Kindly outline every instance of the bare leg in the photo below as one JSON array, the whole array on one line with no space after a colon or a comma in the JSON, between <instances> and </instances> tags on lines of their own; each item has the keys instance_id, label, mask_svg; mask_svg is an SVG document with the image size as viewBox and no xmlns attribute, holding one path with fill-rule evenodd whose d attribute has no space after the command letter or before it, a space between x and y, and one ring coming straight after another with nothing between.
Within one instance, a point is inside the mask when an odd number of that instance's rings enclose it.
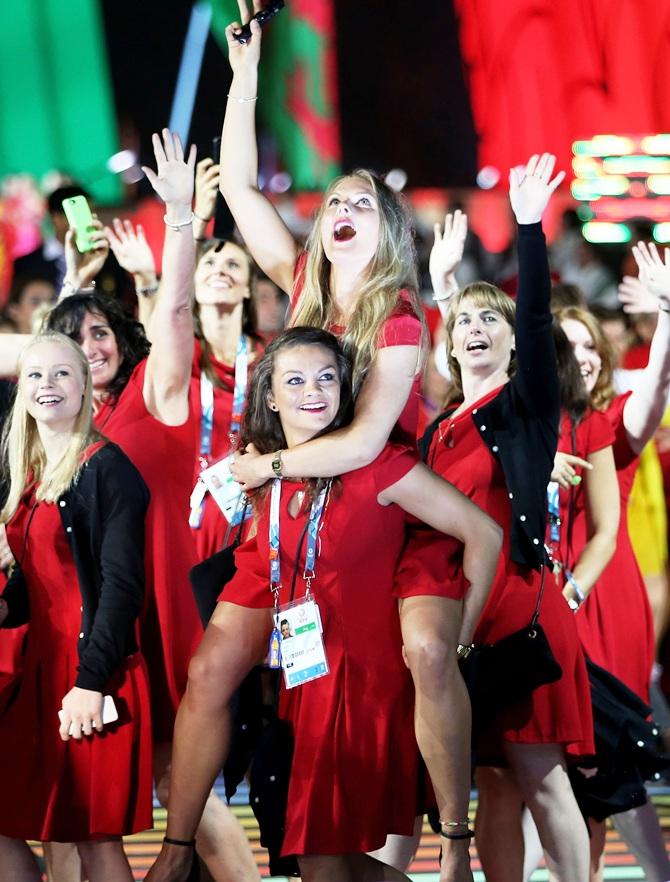
<instances>
[{"instance_id":1,"label":"bare leg","mask_svg":"<svg viewBox=\"0 0 670 882\"><path fill-rule=\"evenodd\" d=\"M471 712L468 694L457 664L456 650L462 610L462 602L443 598L423 596L401 600L400 607L402 632L406 655L416 690L415 728L418 745L431 777L441 818L445 821L462 821L468 817L471 771L470 760ZM469 859L469 840L442 840L443 856L440 873L441 882L472 882Z\"/></svg>"},{"instance_id":2,"label":"bare leg","mask_svg":"<svg viewBox=\"0 0 670 882\"><path fill-rule=\"evenodd\" d=\"M421 838L423 823L423 816L416 816L414 832L412 836L389 835L383 848L370 853L370 857L399 870L405 872L413 860Z\"/></svg>"},{"instance_id":3,"label":"bare leg","mask_svg":"<svg viewBox=\"0 0 670 882\"><path fill-rule=\"evenodd\" d=\"M663 835L656 810L652 802L648 801L645 805L613 816L612 821L614 826L631 849L644 871L647 882L668 882L670 878L670 865Z\"/></svg>"},{"instance_id":4,"label":"bare leg","mask_svg":"<svg viewBox=\"0 0 670 882\"><path fill-rule=\"evenodd\" d=\"M122 838L111 838L107 840L100 840L76 843L78 848L84 870L90 882L134 882L134 877L123 848Z\"/></svg>"},{"instance_id":5,"label":"bare leg","mask_svg":"<svg viewBox=\"0 0 670 882\"><path fill-rule=\"evenodd\" d=\"M365 854L348 854L346 855L307 855L299 856L298 860L302 882L409 882L409 878L403 873Z\"/></svg>"},{"instance_id":6,"label":"bare leg","mask_svg":"<svg viewBox=\"0 0 670 882\"><path fill-rule=\"evenodd\" d=\"M479 767L476 772L479 800L476 821L476 840L477 850L488 882L521 882L524 862L524 843L521 823L523 803L523 798L514 773L507 768Z\"/></svg>"},{"instance_id":7,"label":"bare leg","mask_svg":"<svg viewBox=\"0 0 670 882\"><path fill-rule=\"evenodd\" d=\"M559 882L587 882L589 875L589 840L587 828L579 809L569 781L563 746L555 744L517 744L505 743L505 751L526 803L536 823L549 869Z\"/></svg>"},{"instance_id":8,"label":"bare leg","mask_svg":"<svg viewBox=\"0 0 670 882\"><path fill-rule=\"evenodd\" d=\"M198 856L204 863L215 882L255 882L261 878L245 833L239 822L228 806L211 791L207 800L196 835L196 847ZM161 804L167 807L169 800L169 790L171 766L170 762L172 743L154 745L154 772L156 779L156 793Z\"/></svg>"},{"instance_id":9,"label":"bare leg","mask_svg":"<svg viewBox=\"0 0 670 882\"><path fill-rule=\"evenodd\" d=\"M2 870L2 882L40 882L41 876L34 857L30 848L25 841L2 836L0 836L0 866Z\"/></svg>"},{"instance_id":10,"label":"bare leg","mask_svg":"<svg viewBox=\"0 0 670 882\"><path fill-rule=\"evenodd\" d=\"M524 882L528 882L535 870L539 865L543 855L543 851L536 825L530 812L525 808L523 812L522 821L525 848L523 877ZM549 882L556 882L555 877L548 871Z\"/></svg>"},{"instance_id":11,"label":"bare leg","mask_svg":"<svg viewBox=\"0 0 670 882\"><path fill-rule=\"evenodd\" d=\"M84 878L79 852L75 843L45 842L43 846L48 882L83 882Z\"/></svg>"},{"instance_id":12,"label":"bare leg","mask_svg":"<svg viewBox=\"0 0 670 882\"><path fill-rule=\"evenodd\" d=\"M590 843L590 882L603 882L604 876L604 854L606 839L606 822L597 822L589 818L589 825L591 834Z\"/></svg>"},{"instance_id":13,"label":"bare leg","mask_svg":"<svg viewBox=\"0 0 670 882\"><path fill-rule=\"evenodd\" d=\"M167 835L172 838L187 841L193 839L205 807L211 788L228 752L230 735L230 699L250 670L264 658L271 629L271 615L268 609L255 610L223 602L218 604L200 645L189 666L188 685L177 715L170 778ZM191 850L181 846L164 844L156 862L149 872L145 882L181 882L187 875L193 856Z\"/></svg>"}]
</instances>

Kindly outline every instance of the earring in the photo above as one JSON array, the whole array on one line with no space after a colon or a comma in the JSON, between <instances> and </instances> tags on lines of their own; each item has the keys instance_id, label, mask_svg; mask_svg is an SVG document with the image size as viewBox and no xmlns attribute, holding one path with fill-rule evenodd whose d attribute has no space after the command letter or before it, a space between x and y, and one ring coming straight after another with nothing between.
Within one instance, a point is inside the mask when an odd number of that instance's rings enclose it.
<instances>
[{"instance_id":1,"label":"earring","mask_svg":"<svg viewBox=\"0 0 670 882\"><path fill-rule=\"evenodd\" d=\"M278 408L275 403L270 403L269 406L271 410L276 412L278 409Z\"/></svg>"}]
</instances>

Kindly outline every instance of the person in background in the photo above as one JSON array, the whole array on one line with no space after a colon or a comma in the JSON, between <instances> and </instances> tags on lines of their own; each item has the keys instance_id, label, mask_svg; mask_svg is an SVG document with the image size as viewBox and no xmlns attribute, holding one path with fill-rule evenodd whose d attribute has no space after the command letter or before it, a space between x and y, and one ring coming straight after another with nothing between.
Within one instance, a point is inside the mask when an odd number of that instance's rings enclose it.
<instances>
[{"instance_id":1,"label":"person in background","mask_svg":"<svg viewBox=\"0 0 670 882\"><path fill-rule=\"evenodd\" d=\"M57 291L53 283L46 277L34 276L15 276L12 285L8 299L3 310L3 315L13 324L13 333L28 334L34 332L33 321L34 314L40 307L54 303L57 295Z\"/></svg>"},{"instance_id":2,"label":"person in background","mask_svg":"<svg viewBox=\"0 0 670 882\"><path fill-rule=\"evenodd\" d=\"M658 300L658 322L650 348L649 361L639 385L631 392L617 395L612 384L613 359L605 337L596 320L587 312L574 308L564 309L556 316L574 349L594 409L602 411L611 423L615 437L613 449L621 500L621 512L627 512L629 495L642 450L655 433L667 404L670 387L670 266L662 261L654 245L641 243L634 248L642 282ZM654 653L653 619L645 586L629 538L627 517L621 517L614 556L575 617L582 645L594 662L612 673L648 703ZM645 869L648 878L665 882L670 876L670 867L655 809L650 801L644 807L616 815L616 823Z\"/></svg>"}]
</instances>

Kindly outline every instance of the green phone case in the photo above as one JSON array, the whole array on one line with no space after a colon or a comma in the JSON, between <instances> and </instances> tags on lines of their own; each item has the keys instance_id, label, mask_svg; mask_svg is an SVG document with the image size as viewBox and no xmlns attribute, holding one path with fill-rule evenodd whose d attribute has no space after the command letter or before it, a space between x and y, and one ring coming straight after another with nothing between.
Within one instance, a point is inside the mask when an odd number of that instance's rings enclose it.
<instances>
[{"instance_id":1,"label":"green phone case","mask_svg":"<svg viewBox=\"0 0 670 882\"><path fill-rule=\"evenodd\" d=\"M63 200L62 204L69 226L76 229L76 244L79 251L84 252L91 250L94 246L91 240L91 230L89 229L92 225L93 221L91 210L85 197L81 195L69 198Z\"/></svg>"}]
</instances>

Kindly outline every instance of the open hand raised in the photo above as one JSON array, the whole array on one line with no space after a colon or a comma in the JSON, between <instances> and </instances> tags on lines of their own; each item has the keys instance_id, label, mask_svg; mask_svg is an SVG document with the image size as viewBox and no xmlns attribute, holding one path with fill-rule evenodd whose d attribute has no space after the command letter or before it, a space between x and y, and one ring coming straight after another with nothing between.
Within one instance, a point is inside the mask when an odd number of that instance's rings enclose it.
<instances>
[{"instance_id":1,"label":"open hand raised","mask_svg":"<svg viewBox=\"0 0 670 882\"><path fill-rule=\"evenodd\" d=\"M162 132L162 140L158 134L153 133L152 140L157 167L156 172L147 167L141 167L159 197L167 204L191 206L194 189L194 176L196 153L195 144L190 147L188 158L184 160L184 152L179 136L164 128Z\"/></svg>"},{"instance_id":2,"label":"open hand raised","mask_svg":"<svg viewBox=\"0 0 670 882\"><path fill-rule=\"evenodd\" d=\"M552 194L565 177L565 172L561 171L551 180L557 157L548 153L531 156L525 169L514 168L510 170L510 202L518 223L523 224L537 223L541 220L542 216Z\"/></svg>"}]
</instances>

